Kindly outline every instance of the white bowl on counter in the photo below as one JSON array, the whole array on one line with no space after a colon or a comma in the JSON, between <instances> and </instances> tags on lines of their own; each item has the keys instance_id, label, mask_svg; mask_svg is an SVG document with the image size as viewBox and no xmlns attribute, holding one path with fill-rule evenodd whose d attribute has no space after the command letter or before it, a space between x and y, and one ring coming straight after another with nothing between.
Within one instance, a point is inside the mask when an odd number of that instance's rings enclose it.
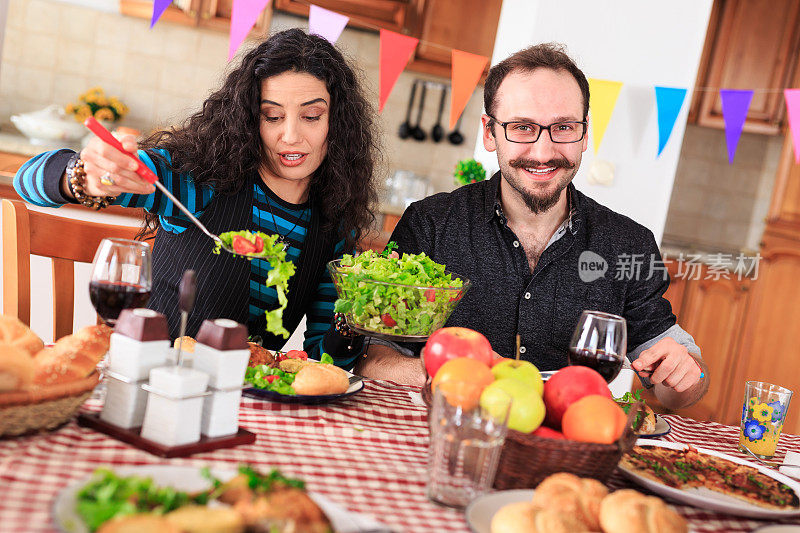
<instances>
[{"instance_id":1,"label":"white bowl on counter","mask_svg":"<svg viewBox=\"0 0 800 533\"><path fill-rule=\"evenodd\" d=\"M30 139L32 144L43 145L76 144L89 133L86 127L81 123L68 116L62 107L58 105L52 105L38 111L11 116L10 119L17 129Z\"/></svg>"}]
</instances>

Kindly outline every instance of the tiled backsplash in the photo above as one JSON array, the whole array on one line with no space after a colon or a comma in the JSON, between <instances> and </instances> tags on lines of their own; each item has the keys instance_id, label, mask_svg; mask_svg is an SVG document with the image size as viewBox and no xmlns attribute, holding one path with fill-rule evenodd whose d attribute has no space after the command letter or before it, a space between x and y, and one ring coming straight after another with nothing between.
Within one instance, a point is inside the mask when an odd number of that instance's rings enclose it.
<instances>
[{"instance_id":1,"label":"tiled backsplash","mask_svg":"<svg viewBox=\"0 0 800 533\"><path fill-rule=\"evenodd\" d=\"M53 103L66 104L75 101L78 95L94 85L102 86L108 94L117 96L130 107L130 113L122 123L145 131L178 122L199 106L207 95L221 83L227 64L228 34L160 22L150 29L148 20L127 17L48 0L10 0L0 71L0 126L6 131L15 131L8 118L13 114L37 110ZM462 131L466 140L461 146L454 146L445 141L438 143L399 139L395 133L405 117L408 94L414 77L447 81L406 71L400 77L378 121L383 134L384 162L383 177L397 169L407 169L430 178L436 191L453 189L453 168L458 160L472 157L482 106L482 91L479 86L465 110ZM360 67L371 100L377 109L378 63L379 38L377 34L347 28L336 45ZM274 13L271 32L294 27L307 28L307 19ZM438 92L429 92L421 126L429 132L435 123L438 106Z\"/></svg>"},{"instance_id":2,"label":"tiled backsplash","mask_svg":"<svg viewBox=\"0 0 800 533\"><path fill-rule=\"evenodd\" d=\"M733 164L729 164L724 131L691 125L686 129L664 232L664 242L684 243L717 249L757 250L765 224L784 136L773 136L745 133L741 136Z\"/></svg>"}]
</instances>

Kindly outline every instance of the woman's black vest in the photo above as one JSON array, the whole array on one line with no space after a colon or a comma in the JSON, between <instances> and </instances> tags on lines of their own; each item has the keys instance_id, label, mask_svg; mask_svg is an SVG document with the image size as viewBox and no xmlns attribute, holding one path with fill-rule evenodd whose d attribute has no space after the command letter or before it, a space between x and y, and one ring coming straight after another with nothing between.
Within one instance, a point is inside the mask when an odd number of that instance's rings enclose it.
<instances>
[{"instance_id":1,"label":"woman's black vest","mask_svg":"<svg viewBox=\"0 0 800 533\"><path fill-rule=\"evenodd\" d=\"M147 307L167 315L170 335L173 339L179 335L180 315L178 308L178 287L184 271L192 268L197 273L197 296L195 306L188 318L186 335L195 336L204 319L228 318L247 325L251 335L260 335L264 340L263 345L270 349L280 349L287 340L265 332L266 317L262 316L257 322L249 324L249 295L250 261L223 251L218 255L212 254L215 242L191 223L180 235L164 230L157 231L153 249L152 296ZM332 259L335 237L322 231L319 205L312 205L310 222L295 274L290 279L288 287L288 305L283 314L283 325L291 333L297 326L314 298L320 275L327 261ZM199 219L214 234L244 229L257 231L252 221L253 193L254 177L247 180L238 193L231 195L216 194Z\"/></svg>"}]
</instances>

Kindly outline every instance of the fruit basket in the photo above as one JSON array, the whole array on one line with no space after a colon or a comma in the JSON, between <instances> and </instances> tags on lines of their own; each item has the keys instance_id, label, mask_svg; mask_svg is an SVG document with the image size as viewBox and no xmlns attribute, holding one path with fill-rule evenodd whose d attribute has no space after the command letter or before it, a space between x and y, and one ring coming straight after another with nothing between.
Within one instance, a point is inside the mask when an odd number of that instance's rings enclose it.
<instances>
[{"instance_id":1,"label":"fruit basket","mask_svg":"<svg viewBox=\"0 0 800 533\"><path fill-rule=\"evenodd\" d=\"M443 269L439 276L440 286L430 286L419 284L408 284L372 279L367 272L342 264L342 260L334 260L327 265L338 294L337 311L341 303L349 327L357 333L387 339L399 341L424 342L432 332L442 327L471 285L468 279Z\"/></svg>"},{"instance_id":2,"label":"fruit basket","mask_svg":"<svg viewBox=\"0 0 800 533\"><path fill-rule=\"evenodd\" d=\"M642 403L636 403L629 411L625 430L618 440L611 444L602 444L560 439L545 438L512 430L508 431L501 453L494 485L497 490L532 488L551 474L559 472L567 472L582 477L589 477L604 481L611 475L623 455L632 448L637 438L637 432L644 418L636 415L645 408Z\"/></svg>"},{"instance_id":3,"label":"fruit basket","mask_svg":"<svg viewBox=\"0 0 800 533\"><path fill-rule=\"evenodd\" d=\"M76 413L79 408L90 395L99 381L99 374L95 372L88 377L66 383L27 390L4 393L0 393L0 437L16 436L36 431L52 429L70 420Z\"/></svg>"}]
</instances>

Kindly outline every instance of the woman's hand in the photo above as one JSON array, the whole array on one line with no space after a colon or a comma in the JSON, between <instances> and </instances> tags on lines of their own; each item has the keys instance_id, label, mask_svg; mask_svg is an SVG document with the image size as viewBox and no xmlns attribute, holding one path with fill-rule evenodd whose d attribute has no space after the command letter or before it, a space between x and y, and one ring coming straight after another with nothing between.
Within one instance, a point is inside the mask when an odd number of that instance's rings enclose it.
<instances>
[{"instance_id":1,"label":"woman's hand","mask_svg":"<svg viewBox=\"0 0 800 533\"><path fill-rule=\"evenodd\" d=\"M89 143L81 152L80 156L83 161L86 174L84 189L85 193L90 196L117 196L124 193L143 194L149 194L155 191L154 186L136 174L137 164L132 158L123 154L94 135ZM124 148L135 155L138 147L135 137L131 135L124 135L120 140Z\"/></svg>"}]
</instances>

